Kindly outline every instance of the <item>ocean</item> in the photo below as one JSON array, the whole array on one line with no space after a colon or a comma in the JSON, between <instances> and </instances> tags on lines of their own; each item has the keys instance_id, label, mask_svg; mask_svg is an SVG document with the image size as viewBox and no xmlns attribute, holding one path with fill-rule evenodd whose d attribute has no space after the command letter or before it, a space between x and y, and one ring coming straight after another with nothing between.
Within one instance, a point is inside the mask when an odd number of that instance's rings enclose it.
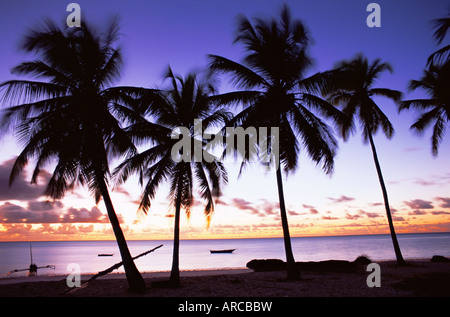
<instances>
[{"instance_id":1,"label":"ocean","mask_svg":"<svg viewBox=\"0 0 450 317\"><path fill-rule=\"evenodd\" d=\"M42 269L38 270L39 275L69 274L68 264L75 263L79 265L82 273L95 273L108 268L121 260L120 254L115 241L44 241L42 242L0 242L0 277L6 277L8 272L17 269L27 269L30 264L30 243L32 247L33 261L39 266L54 265L56 269ZM280 259L285 260L283 238L263 238L261 239L180 240L180 270L245 268L247 262L253 259ZM294 255L296 261L316 261L332 259L352 261L361 254L365 254L375 261L395 259L390 235L359 235L357 236L305 237L291 239ZM398 234L399 243L405 259L431 258L434 254L450 257L450 233L421 233L419 234ZM170 271L172 260L172 240L162 241L128 241L130 252L135 256L163 243L163 247L136 260L136 265L141 272ZM236 249L232 254L211 254L209 250L216 249ZM24 276L28 272L18 272L8 276ZM100 253L114 254L113 256L99 257ZM123 272L122 266L117 272Z\"/></svg>"}]
</instances>

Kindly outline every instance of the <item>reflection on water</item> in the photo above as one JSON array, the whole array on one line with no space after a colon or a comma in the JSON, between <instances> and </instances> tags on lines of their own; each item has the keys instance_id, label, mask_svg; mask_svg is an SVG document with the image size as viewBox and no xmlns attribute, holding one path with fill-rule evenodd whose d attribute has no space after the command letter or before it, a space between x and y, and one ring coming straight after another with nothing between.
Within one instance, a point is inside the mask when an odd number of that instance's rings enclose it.
<instances>
[{"instance_id":1,"label":"reflection on water","mask_svg":"<svg viewBox=\"0 0 450 317\"><path fill-rule=\"evenodd\" d=\"M245 267L247 262L253 259L265 259L274 258L285 259L283 238L270 238L264 239L193 240L185 240L180 242L180 270L239 268ZM95 273L105 269L121 261L120 254L115 241L58 241L56 242L32 242L33 260L38 266L55 265L55 270L49 269L42 269L38 271L38 275L68 274L67 267L70 262L79 264L83 273ZM318 237L292 238L292 242L295 259L299 261L315 261L331 259L353 260L361 254L365 254L373 260L395 259L390 235L366 235L362 236ZM398 234L399 242L405 259L418 258L430 258L434 255L450 256L450 233L427 233L423 234ZM167 271L171 269L172 251L172 241L128 241L129 249L134 257L163 243L163 247L136 260L136 264L141 272L148 271ZM29 242L0 242L0 277L5 277L7 272L16 269L28 268L30 264ZM236 249L232 254L211 254L209 250L226 249ZM27 272L13 273L12 276L24 276ZM113 254L113 256L98 257L98 254ZM119 268L118 272L123 272L123 268Z\"/></svg>"}]
</instances>

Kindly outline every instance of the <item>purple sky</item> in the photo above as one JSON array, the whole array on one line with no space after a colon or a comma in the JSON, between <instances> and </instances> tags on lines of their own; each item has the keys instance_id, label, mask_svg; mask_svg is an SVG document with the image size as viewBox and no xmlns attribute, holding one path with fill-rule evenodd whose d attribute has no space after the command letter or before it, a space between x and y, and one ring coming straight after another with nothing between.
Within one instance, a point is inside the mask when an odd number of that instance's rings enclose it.
<instances>
[{"instance_id":1,"label":"purple sky","mask_svg":"<svg viewBox=\"0 0 450 317\"><path fill-rule=\"evenodd\" d=\"M101 26L114 14L120 15L121 43L125 63L122 78L117 84L151 87L161 84L161 77L169 63L175 73L184 75L189 71L206 66L206 54L217 54L238 61L242 58L242 47L233 43L236 15L271 17L277 15L282 4L287 2L294 17L304 21L314 41L309 51L316 61L311 73L329 69L338 61L351 58L362 51L370 60L378 58L391 63L395 73L383 75L375 86L404 91L405 98L424 97L421 93L407 93L408 80L420 78L428 56L438 48L432 37L431 20L445 15L450 2L439 0L401 0L375 1L381 6L381 28L368 28L366 7L372 1L350 0L313 0L273 1L247 0L181 0L113 1L78 1L82 10L82 18ZM356 135L344 144L341 140L333 177L325 176L304 157L300 155L299 171L286 180L286 198L293 215L291 222L295 224L312 223L315 219L294 218L306 211L324 223L328 220L348 219L358 214L370 218L370 213L383 214L382 199L369 147L362 144L360 135ZM397 133L390 142L380 135L375 138L392 203L397 210L403 210L404 232L413 221L406 217L412 209L413 202L420 200L439 206L439 197L446 199L450 190L448 159L450 155L450 135L442 142L438 158L431 158L430 131L420 138L408 131L416 115L411 112L398 114L394 104L384 99L376 99L393 124ZM17 43L26 30L47 17L63 22L67 16L66 7L70 1L1 0L0 5L0 37L2 41L0 53L0 82L15 78L9 71L12 67L33 57L17 50ZM225 192L224 202L250 215L252 211L244 202L253 204L252 208L269 209L277 200L274 175L265 175L259 168L252 168L237 181L237 166L230 166L230 184ZM5 138L0 143L3 148L0 157L1 168L9 164L2 164L20 152L11 138ZM12 193L9 200L1 194L0 204L20 204ZM322 233L341 233L336 227L328 226L328 222L322 227ZM214 216L226 223L237 221L222 218L219 209ZM296 231L296 235L311 234L307 229ZM93 204L91 198L83 208L91 209ZM229 88L224 79L221 87L223 92ZM139 198L139 192L132 192L133 199ZM66 207L82 208L82 206L66 205ZM439 220L449 222L448 216ZM380 224L386 219L379 217ZM256 190L248 191L250 185ZM265 218L264 223L272 224ZM211 224L214 231L214 218Z\"/></svg>"}]
</instances>

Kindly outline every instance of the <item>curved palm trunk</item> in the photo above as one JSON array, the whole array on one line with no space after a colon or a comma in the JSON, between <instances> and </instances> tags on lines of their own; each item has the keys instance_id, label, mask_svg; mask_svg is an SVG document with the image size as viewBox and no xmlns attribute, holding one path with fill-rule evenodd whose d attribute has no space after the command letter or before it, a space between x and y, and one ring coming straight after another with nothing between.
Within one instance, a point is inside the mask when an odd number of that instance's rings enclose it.
<instances>
[{"instance_id":1,"label":"curved palm trunk","mask_svg":"<svg viewBox=\"0 0 450 317\"><path fill-rule=\"evenodd\" d=\"M129 286L129 290L133 292L142 292L146 289L144 280L139 272L136 267L133 260L128 248L125 238L118 219L113 206L106 183L104 182L103 178L99 178L98 184L99 182L100 189L107 211L108 216L113 229L114 234L118 245L122 260L124 264L124 268L127 280Z\"/></svg>"},{"instance_id":2,"label":"curved palm trunk","mask_svg":"<svg viewBox=\"0 0 450 317\"><path fill-rule=\"evenodd\" d=\"M372 148L373 156L377 172L383 195L385 207L389 225L390 231L391 236L398 265L405 265L405 262L403 258L397 238L394 227L390 209L388 198L387 191L383 178L374 142L370 131L368 134L371 147Z\"/></svg>"},{"instance_id":3,"label":"curved palm trunk","mask_svg":"<svg viewBox=\"0 0 450 317\"><path fill-rule=\"evenodd\" d=\"M181 201L181 181L178 185L177 196L176 201L175 212L174 233L174 237L173 256L171 273L170 277L170 281L173 286L179 286L180 282L179 261L179 250L180 228L180 223Z\"/></svg>"},{"instance_id":4,"label":"curved palm trunk","mask_svg":"<svg viewBox=\"0 0 450 317\"><path fill-rule=\"evenodd\" d=\"M282 167L278 166L276 171L278 191L280 208L280 212L281 216L284 240L285 249L287 266L287 279L300 279L300 273L296 265L292 250L289 229L285 204L284 197L284 193L283 189L281 168Z\"/></svg>"}]
</instances>

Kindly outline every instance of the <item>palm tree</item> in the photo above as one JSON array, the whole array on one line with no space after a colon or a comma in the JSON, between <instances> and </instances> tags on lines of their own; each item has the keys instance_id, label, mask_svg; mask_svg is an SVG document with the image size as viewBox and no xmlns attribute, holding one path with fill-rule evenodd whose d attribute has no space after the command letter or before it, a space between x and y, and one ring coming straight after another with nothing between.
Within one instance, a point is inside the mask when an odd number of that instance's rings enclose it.
<instances>
[{"instance_id":1,"label":"palm tree","mask_svg":"<svg viewBox=\"0 0 450 317\"><path fill-rule=\"evenodd\" d=\"M370 63L363 55L359 55L350 61L344 61L337 64L336 69L338 73L336 81L338 85L333 93L330 94L329 101L334 104L343 106L342 112L347 118L340 123L340 132L345 142L349 136L355 129L355 121L359 121L362 129L363 137L365 142L369 141L371 148L382 192L391 235L398 264L401 265L405 264L397 239L393 223L389 204L387 190L384 181L373 137L377 132L380 127L389 140L394 134L394 129L391 123L372 98L374 96L380 96L389 98L397 102L401 97L401 92L394 90L383 88L371 88L377 78L385 71L392 72L392 68L389 64L377 59Z\"/></svg>"},{"instance_id":2,"label":"palm tree","mask_svg":"<svg viewBox=\"0 0 450 317\"><path fill-rule=\"evenodd\" d=\"M227 173L222 163L204 149L207 143L203 136L206 129L227 119L227 114L221 110L213 112L213 105L209 97L212 87L198 82L194 74L188 75L185 79L175 76L170 68L166 78L171 79L171 89L167 91L148 90L134 91L148 107L141 109L144 113L154 117L157 123L152 123L148 121L137 123L129 127L128 131L137 143L152 141L152 147L126 160L118 166L115 172L119 184L127 180L129 174L137 171L140 175L140 182L142 186L144 178L149 179L146 183L139 208L146 214L151 205L151 201L155 197L157 189L165 180L170 183L169 198L175 208L173 260L170 278L170 285L179 286L179 258L180 216L181 208L185 210L188 216L194 201L193 187L196 182L202 199L206 201L204 212L207 217L207 225L214 210L214 200L220 197L223 185L227 183ZM177 129L184 129L183 139L179 141L176 136L181 132ZM178 148L177 142L188 142L189 146ZM201 125L195 120L201 120ZM196 155L200 150L201 156Z\"/></svg>"},{"instance_id":3,"label":"palm tree","mask_svg":"<svg viewBox=\"0 0 450 317\"><path fill-rule=\"evenodd\" d=\"M430 65L428 69L424 71L424 76L419 80L411 80L409 84L409 90L421 89L427 92L430 97L429 99L423 99L405 100L400 103L400 111L406 109L415 108L424 111L417 120L410 128L422 134L428 126L434 124L431 140L432 146L432 152L434 156L438 156L438 147L441 142L445 132L445 125L449 123L450 113L449 107L450 103L450 60L447 60L443 65Z\"/></svg>"},{"instance_id":4,"label":"palm tree","mask_svg":"<svg viewBox=\"0 0 450 317\"><path fill-rule=\"evenodd\" d=\"M433 20L434 26L435 31L433 35L435 40L437 44L441 44L447 34L450 27L450 10L447 14L447 17L445 17ZM427 63L428 65L432 65L436 63L440 63L443 59L444 61L450 57L450 45L446 45L446 46L438 50L429 56Z\"/></svg>"},{"instance_id":5,"label":"palm tree","mask_svg":"<svg viewBox=\"0 0 450 317\"><path fill-rule=\"evenodd\" d=\"M28 52L34 52L40 57L35 61L21 63L11 71L18 75L31 75L42 81L24 80L13 80L2 83L0 87L3 93L1 99L2 103L11 105L2 112L1 125L2 132L13 130L25 147L16 160L11 173L10 184L30 161L34 158L35 164L31 182L35 183L44 166L55 162L53 174L48 183L45 194L55 199L60 199L77 185L87 185L94 196L97 203L103 198L122 258L130 291L144 291L145 284L133 261L108 191L109 157L132 154L134 146L121 127L122 121L134 122L135 116L126 103L129 98L123 93L121 88L108 88L119 76L122 62L120 48L114 46L118 38L118 27L115 21L102 34L84 22L79 28L60 28L49 20L39 29L31 31L24 39L21 47Z\"/></svg>"},{"instance_id":6,"label":"palm tree","mask_svg":"<svg viewBox=\"0 0 450 317\"><path fill-rule=\"evenodd\" d=\"M293 172L296 168L301 144L305 148L307 153L316 164L322 164L323 171L330 173L333 167L333 160L337 144L329 126L312 113L311 109L317 110L322 114L335 119L339 118L341 112L317 96L321 89L325 89L326 75L318 74L305 78L305 73L311 65L311 60L307 52L309 37L301 20L292 20L288 6L283 6L280 19L255 19L254 24L242 15L239 19L235 41L243 44L246 50L246 54L242 64L217 55L210 55L210 68L213 72L228 75L233 83L239 90L217 96L216 103L232 105L242 104L243 108L230 123L244 127L279 127L279 153L275 160L280 163L285 173ZM283 187L281 167L276 165L276 175L287 266L287 275L289 279L299 279L300 274L296 266L291 244ZM247 158L244 154L244 165Z\"/></svg>"}]
</instances>

